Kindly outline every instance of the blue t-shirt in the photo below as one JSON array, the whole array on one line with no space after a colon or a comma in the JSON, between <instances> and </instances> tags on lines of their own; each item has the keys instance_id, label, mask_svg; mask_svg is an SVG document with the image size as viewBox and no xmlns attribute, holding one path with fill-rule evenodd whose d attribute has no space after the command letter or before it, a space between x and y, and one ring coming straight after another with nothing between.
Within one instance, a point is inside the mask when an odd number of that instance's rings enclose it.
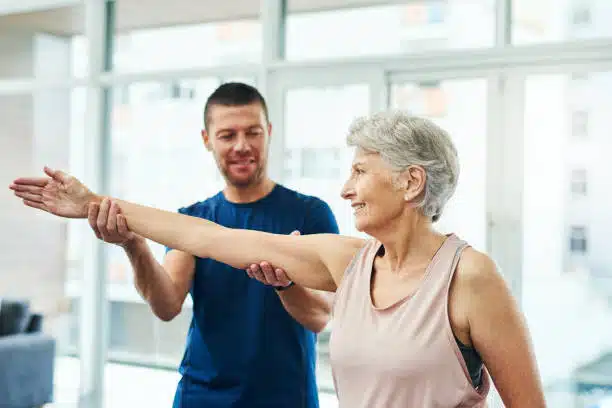
<instances>
[{"instance_id":1,"label":"blue t-shirt","mask_svg":"<svg viewBox=\"0 0 612 408\"><path fill-rule=\"evenodd\" d=\"M318 396L315 375L315 335L294 320L284 308L273 288L248 277L245 272L210 259L196 258L196 269L190 293L193 300L193 318L188 332L186 348L180 367L181 379L175 397L174 408L318 408ZM336 220L328 205L318 198L301 194L277 184L272 192L259 201L247 204L239 204L228 202L222 192L204 201L179 209L180 213L207 219L226 227L256 230L288 235L296 229L302 234L325 233L339 233Z\"/></svg>"}]
</instances>

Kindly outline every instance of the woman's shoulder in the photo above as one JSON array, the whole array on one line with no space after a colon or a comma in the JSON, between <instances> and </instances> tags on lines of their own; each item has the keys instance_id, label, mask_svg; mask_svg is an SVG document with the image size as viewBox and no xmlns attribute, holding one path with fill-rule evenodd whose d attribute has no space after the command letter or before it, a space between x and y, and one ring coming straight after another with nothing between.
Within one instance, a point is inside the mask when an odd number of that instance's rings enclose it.
<instances>
[{"instance_id":1,"label":"woman's shoulder","mask_svg":"<svg viewBox=\"0 0 612 408\"><path fill-rule=\"evenodd\" d=\"M489 255L485 253L468 246L463 251L460 257L455 274L455 280L457 284L465 290L474 291L486 290L497 286L496 284L503 279L495 262Z\"/></svg>"}]
</instances>

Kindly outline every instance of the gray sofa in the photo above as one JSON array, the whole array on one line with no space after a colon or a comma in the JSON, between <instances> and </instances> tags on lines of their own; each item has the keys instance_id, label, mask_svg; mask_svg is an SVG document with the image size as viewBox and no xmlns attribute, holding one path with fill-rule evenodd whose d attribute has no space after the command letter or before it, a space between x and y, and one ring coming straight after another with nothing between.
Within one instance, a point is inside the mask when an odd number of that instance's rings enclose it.
<instances>
[{"instance_id":1,"label":"gray sofa","mask_svg":"<svg viewBox=\"0 0 612 408\"><path fill-rule=\"evenodd\" d=\"M42 315L30 312L30 306L27 301L3 299L0 302L0 408L26 408L39 407L52 402L55 349L56 344L54 338L42 332Z\"/></svg>"}]
</instances>

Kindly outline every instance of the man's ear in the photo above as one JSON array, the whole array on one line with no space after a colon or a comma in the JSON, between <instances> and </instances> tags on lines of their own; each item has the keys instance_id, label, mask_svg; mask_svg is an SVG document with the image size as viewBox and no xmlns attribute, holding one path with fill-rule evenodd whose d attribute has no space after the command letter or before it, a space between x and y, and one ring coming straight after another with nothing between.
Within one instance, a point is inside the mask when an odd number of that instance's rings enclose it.
<instances>
[{"instance_id":1,"label":"man's ear","mask_svg":"<svg viewBox=\"0 0 612 408\"><path fill-rule=\"evenodd\" d=\"M212 149L210 142L210 138L208 133L205 128L201 131L201 135L205 146L208 151L211 151Z\"/></svg>"},{"instance_id":2,"label":"man's ear","mask_svg":"<svg viewBox=\"0 0 612 408\"><path fill-rule=\"evenodd\" d=\"M404 199L408 202L413 201L424 193L425 190L426 176L425 170L420 166L409 166L402 174L400 177L400 181L404 192Z\"/></svg>"}]
</instances>

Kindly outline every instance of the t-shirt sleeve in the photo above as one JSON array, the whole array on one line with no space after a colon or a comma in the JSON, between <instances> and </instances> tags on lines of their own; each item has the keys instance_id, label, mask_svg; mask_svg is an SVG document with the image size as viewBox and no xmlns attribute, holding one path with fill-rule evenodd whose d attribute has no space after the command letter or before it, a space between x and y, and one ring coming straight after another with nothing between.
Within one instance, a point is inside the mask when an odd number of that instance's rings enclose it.
<instances>
[{"instance_id":1,"label":"t-shirt sleeve","mask_svg":"<svg viewBox=\"0 0 612 408\"><path fill-rule=\"evenodd\" d=\"M303 230L299 232L305 235L309 234L328 233L338 234L339 232L337 221L331 209L327 203L320 199L314 197L307 211L306 218Z\"/></svg>"}]
</instances>

